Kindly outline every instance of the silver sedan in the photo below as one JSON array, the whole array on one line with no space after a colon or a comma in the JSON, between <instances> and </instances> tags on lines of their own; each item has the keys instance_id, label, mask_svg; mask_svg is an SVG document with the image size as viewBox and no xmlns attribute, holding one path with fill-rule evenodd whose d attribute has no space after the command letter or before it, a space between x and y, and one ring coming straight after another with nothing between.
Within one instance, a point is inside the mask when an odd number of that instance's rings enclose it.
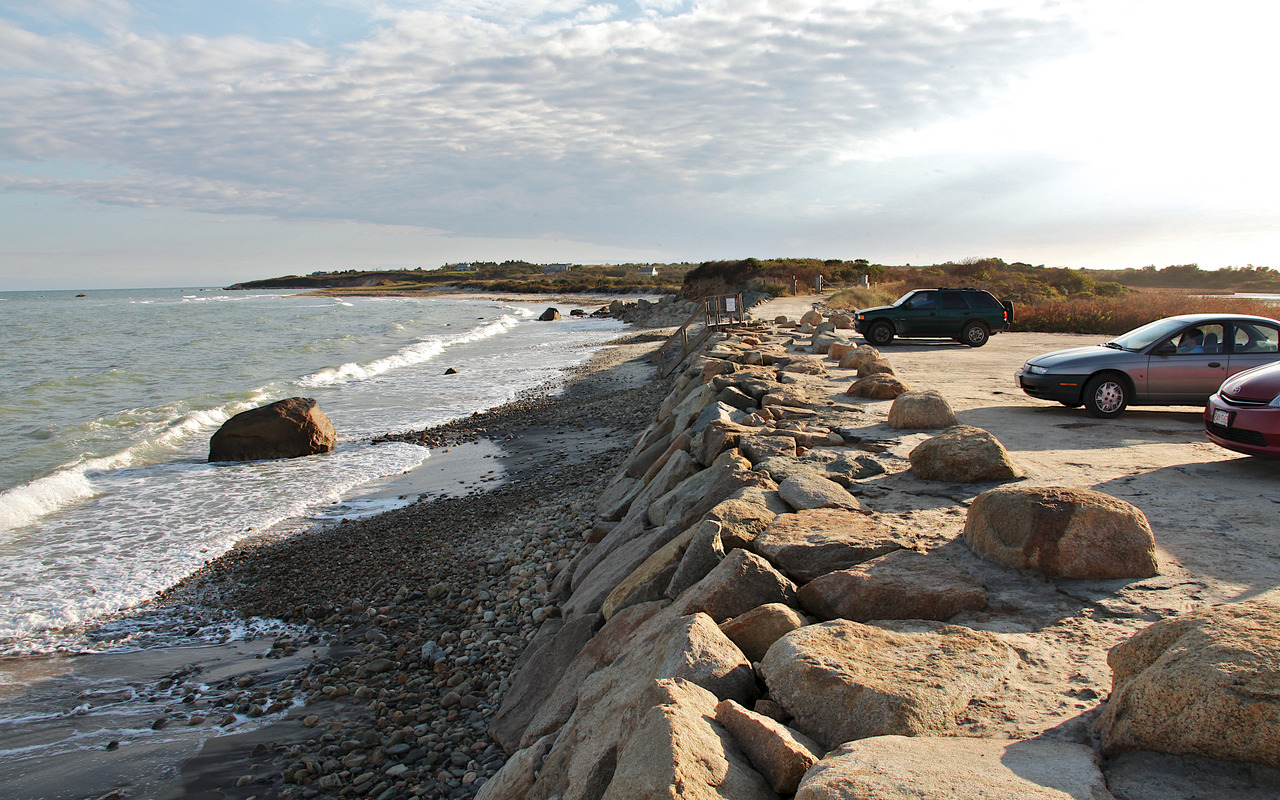
<instances>
[{"instance_id":1,"label":"silver sedan","mask_svg":"<svg viewBox=\"0 0 1280 800\"><path fill-rule=\"evenodd\" d=\"M1247 369L1280 360L1280 321L1264 317L1234 314L1192 314L1164 318L1137 328L1100 345L1054 351L1028 360L1015 374L1016 383L1030 396L1055 401L1073 407L1084 405L1092 416L1108 418L1120 415L1128 405L1203 405L1227 377Z\"/></svg>"}]
</instances>

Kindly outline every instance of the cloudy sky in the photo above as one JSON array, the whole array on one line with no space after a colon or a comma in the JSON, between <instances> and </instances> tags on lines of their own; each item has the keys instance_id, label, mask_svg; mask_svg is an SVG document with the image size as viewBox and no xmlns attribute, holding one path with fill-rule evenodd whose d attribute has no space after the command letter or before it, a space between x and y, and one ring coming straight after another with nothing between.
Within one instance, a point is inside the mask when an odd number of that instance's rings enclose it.
<instances>
[{"instance_id":1,"label":"cloudy sky","mask_svg":"<svg viewBox=\"0 0 1280 800\"><path fill-rule=\"evenodd\" d=\"M672 0L437 0L0 0L0 290L208 285L315 270L439 265L460 260L647 262L794 256L921 264L984 256L1071 267L1280 265L1280 161L1277 156L1274 48L1280 5L1252 0Z\"/></svg>"}]
</instances>

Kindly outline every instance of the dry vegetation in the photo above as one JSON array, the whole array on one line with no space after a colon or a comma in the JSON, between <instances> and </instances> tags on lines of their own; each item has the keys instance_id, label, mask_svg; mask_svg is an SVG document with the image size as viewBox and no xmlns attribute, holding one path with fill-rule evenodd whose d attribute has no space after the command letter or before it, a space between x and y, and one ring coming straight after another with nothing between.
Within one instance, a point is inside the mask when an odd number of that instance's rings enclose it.
<instances>
[{"instance_id":1,"label":"dry vegetation","mask_svg":"<svg viewBox=\"0 0 1280 800\"><path fill-rule=\"evenodd\" d=\"M1088 273L1078 270L1042 268L1021 264L1005 264L998 259L981 260L921 268L885 268L882 280L869 288L842 289L827 302L833 307L852 310L890 303L912 289L936 286L968 286L985 289L1016 304L1014 331L1116 335L1160 318L1187 313L1222 312L1253 314L1274 318L1280 315L1280 306L1261 300L1231 296L1232 287L1225 283L1220 271L1206 272L1187 265L1169 268L1171 280L1186 283L1198 273L1206 276L1206 288L1138 288L1113 281L1100 281L1094 276L1107 274L1128 277L1125 273ZM1272 271L1261 268L1224 271L1244 281L1248 290L1280 291L1266 282ZM1163 270L1131 271L1144 283L1156 282Z\"/></svg>"},{"instance_id":2,"label":"dry vegetation","mask_svg":"<svg viewBox=\"0 0 1280 800\"><path fill-rule=\"evenodd\" d=\"M1072 270L985 258L925 266L887 266L856 260L802 258L752 259L658 264L576 265L564 272L547 272L547 266L524 261L482 262L431 269L321 271L305 276L289 276L237 285L231 288L332 288L348 293L416 293L449 288L476 291L605 294L629 293L674 294L693 299L735 291L780 296L810 293L820 275L824 283L845 286L827 301L831 307L850 310L888 304L912 289L928 287L970 287L986 289L1016 306L1014 331L1118 334L1159 318L1182 313L1225 311L1277 317L1280 309L1268 302L1230 296L1230 292L1280 292L1280 270L1252 266L1203 271L1195 264L1120 270Z\"/></svg>"},{"instance_id":3,"label":"dry vegetation","mask_svg":"<svg viewBox=\"0 0 1280 800\"><path fill-rule=\"evenodd\" d=\"M1014 331L1119 334L1160 318L1181 314L1219 312L1241 313L1276 318L1280 311L1276 304L1254 299L1197 294L1183 290L1144 289L1134 291L1118 298L1086 298L1041 302L1017 309Z\"/></svg>"}]
</instances>

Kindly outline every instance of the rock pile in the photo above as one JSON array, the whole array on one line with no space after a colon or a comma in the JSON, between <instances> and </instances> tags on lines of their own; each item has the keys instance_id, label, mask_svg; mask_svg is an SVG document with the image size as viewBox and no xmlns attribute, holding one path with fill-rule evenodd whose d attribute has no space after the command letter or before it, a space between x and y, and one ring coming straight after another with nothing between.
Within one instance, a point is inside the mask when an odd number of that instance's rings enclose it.
<instances>
[{"instance_id":1,"label":"rock pile","mask_svg":"<svg viewBox=\"0 0 1280 800\"><path fill-rule=\"evenodd\" d=\"M638 328L660 328L677 327L684 324L703 308L703 301L695 299L681 299L674 295L663 295L656 302L642 298L633 302L614 300L607 306L597 311L596 315L613 317L628 323ZM747 291L742 293L744 306L749 309L769 296Z\"/></svg>"},{"instance_id":2,"label":"rock pile","mask_svg":"<svg viewBox=\"0 0 1280 800\"><path fill-rule=\"evenodd\" d=\"M673 295L664 295L655 302L642 298L634 302L615 300L599 312L639 328L660 328L680 326L702 307L702 303L695 300L682 300Z\"/></svg>"},{"instance_id":3,"label":"rock pile","mask_svg":"<svg viewBox=\"0 0 1280 800\"><path fill-rule=\"evenodd\" d=\"M834 401L827 388L831 360L875 364L879 374L892 374L887 360L854 346L832 349L819 330L806 343L776 325L742 329L713 343L684 370L597 503L591 536L550 589L558 614L544 623L494 718L491 733L511 758L480 791L479 798L591 798L676 796L695 798L852 797L832 790L850 763L898 759L920 771L927 752L941 752L957 764L1007 752L1029 768L985 775L990 785L1037 797L1105 797L1105 783L1093 751L1077 742L1016 742L981 739L953 747L937 736L955 736L971 702L993 702L1019 663L1018 654L999 634L962 624L987 607L985 587L946 549L924 550L894 516L879 514L862 499L864 482L887 472L872 452L857 449L857 407ZM906 424L941 428L932 461L945 465L936 480L989 483L1012 480L1021 475L993 435L959 424L944 400L934 392L920 392ZM903 796L924 786L932 793L943 779L905 770L876 778ZM1069 774L1054 779L1046 765L1056 758L1070 765Z\"/></svg>"},{"instance_id":4,"label":"rock pile","mask_svg":"<svg viewBox=\"0 0 1280 800\"><path fill-rule=\"evenodd\" d=\"M944 399L922 391L909 427L889 425L888 398L843 393L854 372L893 376L882 354L844 340L832 321L746 326L712 340L673 380L617 411L617 399L594 407L621 442L603 479L568 475L525 496L519 521L508 515L518 499L500 489L457 509L476 516L456 524L443 505L348 527L336 540L352 550L340 603L317 603L313 591L274 591L236 600L236 607L339 630L347 653L319 664L290 689L310 703L351 702L349 716L329 710L301 718L313 737L278 754L287 795L302 797L471 797L489 800L673 797L692 798L1027 797L1108 800L1103 755L1138 749L1274 764L1277 725L1274 597L1161 622L1113 650L1114 696L1081 708L1072 724L990 727L1037 659L1036 644L1017 607L1021 594L1043 589L1061 606L1103 609L1128 578L1155 573L1154 536L1141 510L1101 493L1064 487L1003 486L1023 473L990 432L953 422ZM908 476L918 501L960 493L962 519L945 535L924 535L909 513L889 513L895 476ZM255 569L285 573L247 585L311 586L334 573L309 575L308 542L293 542L288 557L255 560ZM465 422L446 432L405 438L450 441L485 433L484 423ZM583 411L531 404L567 422ZM1099 694L1078 688L1071 697L1097 701ZM638 410L658 409L640 430ZM1089 736L1096 716L1102 749ZM866 433L873 414L881 437Z\"/></svg>"}]
</instances>

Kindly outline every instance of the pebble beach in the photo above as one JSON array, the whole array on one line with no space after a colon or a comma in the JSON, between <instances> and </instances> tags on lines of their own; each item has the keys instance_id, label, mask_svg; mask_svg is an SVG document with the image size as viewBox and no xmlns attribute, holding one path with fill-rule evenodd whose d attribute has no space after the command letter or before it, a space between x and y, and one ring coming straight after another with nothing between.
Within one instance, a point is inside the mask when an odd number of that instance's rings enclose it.
<instances>
[{"instance_id":1,"label":"pebble beach","mask_svg":"<svg viewBox=\"0 0 1280 800\"><path fill-rule=\"evenodd\" d=\"M432 428L375 436L373 446L422 445L432 452L420 467L369 490L367 509L396 505L393 510L291 526L248 538L129 614L130 626L190 639L198 629L209 644L17 659L5 665L22 682L0 687L9 715L24 722L0 734L0 780L7 796L108 800L152 798L472 797L506 759L486 729L522 653L547 616L559 613L549 598L592 527L594 502L669 389L670 381L658 380L649 356L666 333L646 330L613 340L585 363L503 405Z\"/></svg>"},{"instance_id":2,"label":"pebble beach","mask_svg":"<svg viewBox=\"0 0 1280 800\"><path fill-rule=\"evenodd\" d=\"M175 724L232 724L237 718L286 713L280 721L242 736L223 736L184 766L167 797L343 797L470 797L506 760L485 730L518 659L541 622L556 609L544 601L576 554L592 521L591 506L668 389L647 361L657 334L640 334L618 340L557 387L544 387L505 406L436 428L389 437L457 452L485 440L500 443L504 477L492 484L472 484L463 494L425 501L365 519L346 520L298 535L238 547L158 599L159 604L205 614L274 617L298 628L271 641L253 668L199 692L200 674L175 675L172 696L184 698L163 712ZM272 670L270 661L294 660L293 669Z\"/></svg>"},{"instance_id":3,"label":"pebble beach","mask_svg":"<svg viewBox=\"0 0 1280 800\"><path fill-rule=\"evenodd\" d=\"M617 339L585 366L504 406L431 429L384 435L379 441L428 445L435 468L411 470L379 491L419 501L392 511L249 540L159 597L152 607L206 625L275 619L278 633L267 640L225 642L188 663L176 652L169 671L144 688L153 730L197 732L200 746L185 753L148 752L149 735L102 743L98 757L39 767L76 770L77 790L20 796L98 798L560 797L607 780L612 791L683 785L681 796L825 796L819 786L853 772L917 792L930 778L902 768L910 752L868 771L845 748L876 750L903 734L866 735L823 727L864 718L857 683L846 697L819 678L793 685L785 671L832 626L886 638L866 656L842 651L821 661L837 672L883 656L885 681L974 693L961 712L939 717L940 738L908 732L903 748L926 751L943 741L958 761L929 757L926 770L962 794L990 779L1040 787L1069 772L1083 781L1071 796L1150 800L1197 796L1271 798L1273 751L1242 752L1247 765L1188 756L1103 750L1101 721L1117 704L1109 653L1130 637L1208 602L1237 599L1240 586L1214 578L1224 553L1204 546L1203 517L1218 531L1230 517L1255 568L1232 576L1260 590L1275 584L1270 518L1241 523L1269 492L1274 472L1188 438L1199 423L1198 410L1146 413L1104 426L1011 394L998 379L1007 364L1080 337L1012 333L978 351L947 344L899 345L892 354L903 373L941 380L962 419L999 432L1022 493L1053 491L1063 483L1098 486L1139 503L1150 554L1140 580L1044 575L983 559L968 542L969 521L993 482L928 476L915 457L946 436L891 422L899 403L856 399L843 352L822 360L793 335L761 333L762 325L712 348L674 381L658 379L650 357L662 331ZM900 548L864 566L926 558L964 573L986 591L982 607L908 619L860 622L858 609L833 612L818 593L843 573L824 549L836 533L859 541L863 515L903 536ZM1190 457L1201 471L1234 475L1243 501L1186 504L1189 487L1171 495L1156 492ZM898 648L944 635L985 643L997 655L951 674L922 655L895 656ZM796 397L803 407L763 401L740 422L712 421L693 404L740 399L714 379L729 373L745 388L767 388L775 402ZM836 527L814 529L813 570L828 570L796 589L768 558L800 577L808 556L773 546L807 513ZM670 674L673 646L690 669L724 663L753 677L741 686L742 710L700 686L719 672ZM706 747L735 759L744 781L769 779L773 791L697 794L697 786L720 787L726 772L704 772ZM1043 780L989 768L988 759L1026 746L1052 767ZM778 483L773 507L758 469L785 472L809 452L846 484L797 472ZM111 781L103 763L133 756L160 768L158 778ZM618 536L644 514L651 539L686 531L650 554ZM709 420L697 443L682 434L663 466L647 462L695 416ZM764 351L787 362L765 379L733 365ZM674 585L686 569L706 576L667 601L650 599L653 586ZM681 737L667 764L673 714L702 733ZM765 613L780 615L793 635L766 632ZM686 522L716 502L715 527ZM750 540L721 552L695 539ZM1080 447L1108 453L1094 465L1077 460ZM622 488L640 510L616 507ZM1046 449L1045 420L1060 432ZM800 300L765 312L796 313ZM1239 736L1206 734L1211 745ZM741 433L736 448L720 431Z\"/></svg>"}]
</instances>

